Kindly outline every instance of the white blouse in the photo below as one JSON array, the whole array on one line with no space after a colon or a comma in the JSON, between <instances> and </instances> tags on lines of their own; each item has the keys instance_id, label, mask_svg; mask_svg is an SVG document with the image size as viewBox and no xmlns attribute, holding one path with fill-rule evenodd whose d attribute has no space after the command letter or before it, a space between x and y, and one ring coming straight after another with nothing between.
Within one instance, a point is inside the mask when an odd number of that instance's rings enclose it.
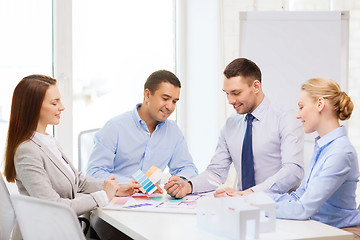
<instances>
[{"instance_id":1,"label":"white blouse","mask_svg":"<svg viewBox=\"0 0 360 240\"><path fill-rule=\"evenodd\" d=\"M76 182L76 176L74 172L68 163L63 159L62 155L57 146L55 140L52 135L46 134L42 134L38 132L35 132L35 136L47 147L49 148L52 153L56 156L69 172L74 179L75 184Z\"/></svg>"}]
</instances>

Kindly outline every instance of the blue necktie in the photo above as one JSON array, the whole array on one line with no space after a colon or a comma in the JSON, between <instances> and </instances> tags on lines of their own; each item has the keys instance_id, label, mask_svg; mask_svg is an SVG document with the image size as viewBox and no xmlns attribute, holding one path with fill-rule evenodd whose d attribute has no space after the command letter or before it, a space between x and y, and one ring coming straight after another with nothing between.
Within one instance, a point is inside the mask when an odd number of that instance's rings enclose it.
<instances>
[{"instance_id":1,"label":"blue necktie","mask_svg":"<svg viewBox=\"0 0 360 240\"><path fill-rule=\"evenodd\" d=\"M253 160L252 139L252 124L254 117L252 114L247 114L246 118L247 124L247 126L243 142L242 155L242 190L245 190L255 185L254 163Z\"/></svg>"}]
</instances>

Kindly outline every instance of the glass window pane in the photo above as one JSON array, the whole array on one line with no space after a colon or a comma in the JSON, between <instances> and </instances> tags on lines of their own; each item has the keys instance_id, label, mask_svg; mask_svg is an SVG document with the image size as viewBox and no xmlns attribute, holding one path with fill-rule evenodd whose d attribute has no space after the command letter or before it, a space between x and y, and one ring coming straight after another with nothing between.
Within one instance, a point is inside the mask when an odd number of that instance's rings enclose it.
<instances>
[{"instance_id":1,"label":"glass window pane","mask_svg":"<svg viewBox=\"0 0 360 240\"><path fill-rule=\"evenodd\" d=\"M0 86L0 154L4 157L4 150L10 113L12 95L15 87L22 78L28 75L37 73L52 76L52 2L47 0L0 0L0 30L1 34L0 43L0 71L1 75Z\"/></svg>"},{"instance_id":2,"label":"glass window pane","mask_svg":"<svg viewBox=\"0 0 360 240\"><path fill-rule=\"evenodd\" d=\"M174 16L174 2L167 0L149 0L129 1L107 0L80 0L73 2L73 55L74 113L74 160L77 155L77 137L80 131L88 129L102 127L107 120L123 112L131 110L135 105L143 101L143 85L148 76L153 72L160 69L165 69L175 72L175 39Z\"/></svg>"}]
</instances>

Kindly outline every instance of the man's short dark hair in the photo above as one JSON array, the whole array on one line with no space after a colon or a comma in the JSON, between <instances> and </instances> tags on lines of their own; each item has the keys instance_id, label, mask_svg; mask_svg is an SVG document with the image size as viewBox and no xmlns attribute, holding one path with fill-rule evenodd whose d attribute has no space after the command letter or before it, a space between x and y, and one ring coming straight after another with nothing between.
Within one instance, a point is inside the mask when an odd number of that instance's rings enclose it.
<instances>
[{"instance_id":1,"label":"man's short dark hair","mask_svg":"<svg viewBox=\"0 0 360 240\"><path fill-rule=\"evenodd\" d=\"M147 78L147 79L144 85L144 90L147 89L149 89L150 93L153 94L154 94L157 89L159 89L159 85L163 82L167 82L177 87L181 88L181 84L179 80L176 76L176 75L169 71L165 70L159 70L154 72Z\"/></svg>"},{"instance_id":2,"label":"man's short dark hair","mask_svg":"<svg viewBox=\"0 0 360 240\"><path fill-rule=\"evenodd\" d=\"M224 71L224 74L226 78L230 78L240 76L244 78L249 79L249 84L250 84L255 80L259 80L261 83L261 71L257 65L255 63L248 59L244 58L237 58L227 65Z\"/></svg>"}]
</instances>

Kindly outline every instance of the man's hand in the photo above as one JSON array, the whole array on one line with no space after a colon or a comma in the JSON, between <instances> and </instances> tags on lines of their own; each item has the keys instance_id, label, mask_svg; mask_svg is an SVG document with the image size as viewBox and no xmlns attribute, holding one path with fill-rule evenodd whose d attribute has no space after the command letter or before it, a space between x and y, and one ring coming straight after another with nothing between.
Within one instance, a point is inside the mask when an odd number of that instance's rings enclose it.
<instances>
[{"instance_id":1,"label":"man's hand","mask_svg":"<svg viewBox=\"0 0 360 240\"><path fill-rule=\"evenodd\" d=\"M163 191L161 187L157 184L154 185L157 187L157 190L154 192L157 193L163 194Z\"/></svg>"},{"instance_id":2,"label":"man's hand","mask_svg":"<svg viewBox=\"0 0 360 240\"><path fill-rule=\"evenodd\" d=\"M132 180L124 184L118 184L118 187L115 195L119 197L128 196L129 196L135 193L139 192L139 188L142 186L135 181L136 180Z\"/></svg>"},{"instance_id":3,"label":"man's hand","mask_svg":"<svg viewBox=\"0 0 360 240\"><path fill-rule=\"evenodd\" d=\"M164 187L169 195L176 198L181 198L187 195L188 194L192 193L192 187L191 183L187 182L175 183L179 181L183 181L183 179L181 177L177 176L171 176L168 182Z\"/></svg>"},{"instance_id":4,"label":"man's hand","mask_svg":"<svg viewBox=\"0 0 360 240\"><path fill-rule=\"evenodd\" d=\"M215 197L229 197L244 196L253 193L253 190L249 189L242 191L238 191L234 189L230 188L226 188L226 192L224 189L218 189L214 194Z\"/></svg>"}]
</instances>

